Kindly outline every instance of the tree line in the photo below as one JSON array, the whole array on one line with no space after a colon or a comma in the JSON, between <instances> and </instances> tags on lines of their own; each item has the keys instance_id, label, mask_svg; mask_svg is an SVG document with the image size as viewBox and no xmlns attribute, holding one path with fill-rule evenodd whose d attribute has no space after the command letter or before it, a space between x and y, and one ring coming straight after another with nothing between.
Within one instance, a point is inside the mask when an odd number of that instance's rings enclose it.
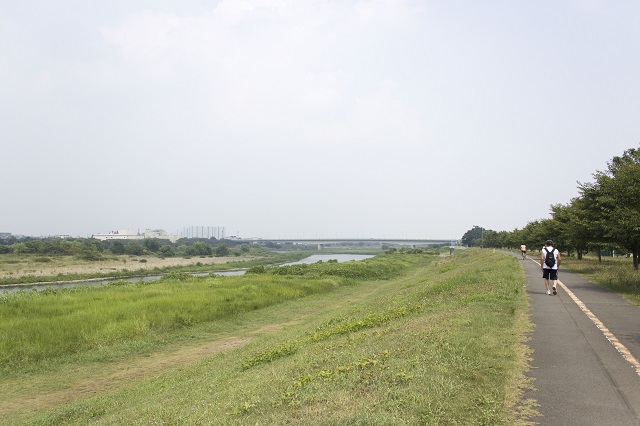
<instances>
[{"instance_id":1,"label":"tree line","mask_svg":"<svg viewBox=\"0 0 640 426\"><path fill-rule=\"evenodd\" d=\"M621 254L632 257L634 270L638 270L640 245L640 149L632 148L608 162L606 170L596 171L593 175L593 181L585 183L578 182L578 196L571 199L569 203L551 205L551 218L532 221L522 228L511 231L495 231L475 226L464 234L462 243L469 246L518 249L522 243L530 247L541 247L547 239L552 239L556 248L581 260L584 254L588 252L596 254L600 263L603 255Z\"/></svg>"},{"instance_id":2,"label":"tree line","mask_svg":"<svg viewBox=\"0 0 640 426\"><path fill-rule=\"evenodd\" d=\"M156 238L148 238L140 240L110 240L102 241L90 238L77 238L65 239L56 237L48 238L39 238L27 237L18 239L12 236L0 240L0 254L29 254L49 256L74 256L87 260L101 260L105 254L138 256L143 255L154 255L161 257L208 256L224 257L230 255L233 247L233 254L238 255L249 252L250 247L247 243L234 247L233 242L211 239L183 238L174 243Z\"/></svg>"}]
</instances>

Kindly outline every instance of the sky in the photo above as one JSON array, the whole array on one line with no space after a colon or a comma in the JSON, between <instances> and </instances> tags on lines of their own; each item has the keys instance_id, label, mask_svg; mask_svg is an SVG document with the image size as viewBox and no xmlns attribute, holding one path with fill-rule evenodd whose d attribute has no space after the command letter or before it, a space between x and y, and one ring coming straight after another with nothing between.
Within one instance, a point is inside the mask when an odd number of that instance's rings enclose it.
<instances>
[{"instance_id":1,"label":"sky","mask_svg":"<svg viewBox=\"0 0 640 426\"><path fill-rule=\"evenodd\" d=\"M640 145L640 2L633 0L476 1L448 0L116 0L90 1L0 0L0 165L1 172L0 232L38 236L63 234L84 237L121 229L163 229L171 233L190 226L225 226L227 235L264 238L392 238L457 239L474 226L508 232L550 216L550 204L567 203L578 195L577 182L590 182L594 172L606 169L608 160Z\"/></svg>"}]
</instances>

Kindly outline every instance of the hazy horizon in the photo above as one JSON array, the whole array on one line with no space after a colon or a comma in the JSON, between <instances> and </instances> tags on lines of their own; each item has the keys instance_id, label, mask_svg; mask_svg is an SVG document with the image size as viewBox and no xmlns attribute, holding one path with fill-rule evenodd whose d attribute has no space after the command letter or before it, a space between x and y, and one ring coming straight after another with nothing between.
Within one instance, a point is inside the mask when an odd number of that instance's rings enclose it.
<instances>
[{"instance_id":1,"label":"hazy horizon","mask_svg":"<svg viewBox=\"0 0 640 426\"><path fill-rule=\"evenodd\" d=\"M635 1L574 0L534 2L394 0L184 0L87 2L34 0L26 2L0 2L0 122L4 172L0 232L37 236L56 235L88 236L120 229L163 229L170 233L188 226L224 226L228 235L269 238L390 238L457 239L475 225L498 231L524 227L529 221L548 218L550 204L565 203L578 196L577 181L586 182L612 158L640 144L640 25L640 3Z\"/></svg>"}]
</instances>

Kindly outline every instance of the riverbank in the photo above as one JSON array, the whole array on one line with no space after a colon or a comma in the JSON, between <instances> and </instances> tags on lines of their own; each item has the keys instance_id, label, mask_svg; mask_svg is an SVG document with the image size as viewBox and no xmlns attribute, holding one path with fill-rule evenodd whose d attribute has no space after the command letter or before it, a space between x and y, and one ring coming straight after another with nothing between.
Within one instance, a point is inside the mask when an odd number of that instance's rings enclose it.
<instances>
[{"instance_id":1,"label":"riverbank","mask_svg":"<svg viewBox=\"0 0 640 426\"><path fill-rule=\"evenodd\" d=\"M97 274L107 274L113 272L124 272L141 269L163 269L177 267L206 265L207 266L220 265L232 262L245 262L257 259L257 256L238 256L218 257L208 256L184 258L180 257L163 258L152 256L140 256L112 255L104 260L98 261L83 260L70 256L51 257L39 256L4 256L0 261L0 280L12 278L33 277L62 276Z\"/></svg>"},{"instance_id":2,"label":"riverbank","mask_svg":"<svg viewBox=\"0 0 640 426\"><path fill-rule=\"evenodd\" d=\"M151 256L110 256L98 261L82 260L72 256L45 257L32 255L0 255L0 288L7 286L57 284L85 281L98 281L108 279L125 279L163 274L173 271L182 271L203 274L214 272L238 270L260 265L272 265L296 261L315 253L311 251L302 251L272 252L261 250L243 256L221 257L212 256L163 258Z\"/></svg>"},{"instance_id":3,"label":"riverbank","mask_svg":"<svg viewBox=\"0 0 640 426\"><path fill-rule=\"evenodd\" d=\"M26 318L44 314L39 305L29 306L41 299L51 310L59 300L62 311L72 319L86 311L89 316L81 323L103 328L97 335L84 330L82 336L98 340L98 346L89 344L81 355L75 352L25 365L21 354L5 372L0 387L0 414L11 424L247 424L455 424L518 424L526 360L525 333L528 328L522 272L517 260L501 254L470 250L448 258L427 255L395 254L345 265L325 264L332 275L323 276L318 265L292 269L298 276L263 275L225 278L176 276L157 283L110 289L123 300L103 306L131 307L132 328L104 324L130 316L125 312L106 314L103 320L91 320L105 302L106 289L6 296L19 298L20 312ZM148 317L153 312L174 324L161 333L150 330L133 340L116 338L115 331L144 332L146 320L157 327L161 320ZM200 305L204 314L216 307L235 307L217 320L201 320L191 311ZM286 298L264 307L255 304L267 295L284 298L283 290L301 292L293 299ZM207 305L201 298L221 294L223 301ZM161 303L163 308L146 311L140 301L150 306ZM284 286L279 290L265 288L267 281ZM177 285L175 294L157 298ZM22 326L9 326L18 337ZM65 340L57 338L55 348L60 348ZM2 303L0 309L7 310L11 303ZM53 317L42 323L54 326ZM247 309L238 309L240 300Z\"/></svg>"}]
</instances>

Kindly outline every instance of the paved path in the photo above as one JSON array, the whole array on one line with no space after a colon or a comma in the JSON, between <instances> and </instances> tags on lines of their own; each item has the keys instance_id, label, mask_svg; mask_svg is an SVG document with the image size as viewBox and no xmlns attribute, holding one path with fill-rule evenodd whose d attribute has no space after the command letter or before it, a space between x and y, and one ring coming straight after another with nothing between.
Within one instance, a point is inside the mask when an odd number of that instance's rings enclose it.
<instances>
[{"instance_id":1,"label":"paved path","mask_svg":"<svg viewBox=\"0 0 640 426\"><path fill-rule=\"evenodd\" d=\"M525 393L525 397L535 399L540 406L536 408L543 415L532 419L539 425L640 425L640 367L637 363L640 358L640 308L629 303L616 294L598 287L578 275L560 270L558 296L547 296L539 264L531 259L521 260L526 274L526 285L531 307L531 320L536 325L529 343L533 351L532 369L528 376L533 377L536 390Z\"/></svg>"}]
</instances>

